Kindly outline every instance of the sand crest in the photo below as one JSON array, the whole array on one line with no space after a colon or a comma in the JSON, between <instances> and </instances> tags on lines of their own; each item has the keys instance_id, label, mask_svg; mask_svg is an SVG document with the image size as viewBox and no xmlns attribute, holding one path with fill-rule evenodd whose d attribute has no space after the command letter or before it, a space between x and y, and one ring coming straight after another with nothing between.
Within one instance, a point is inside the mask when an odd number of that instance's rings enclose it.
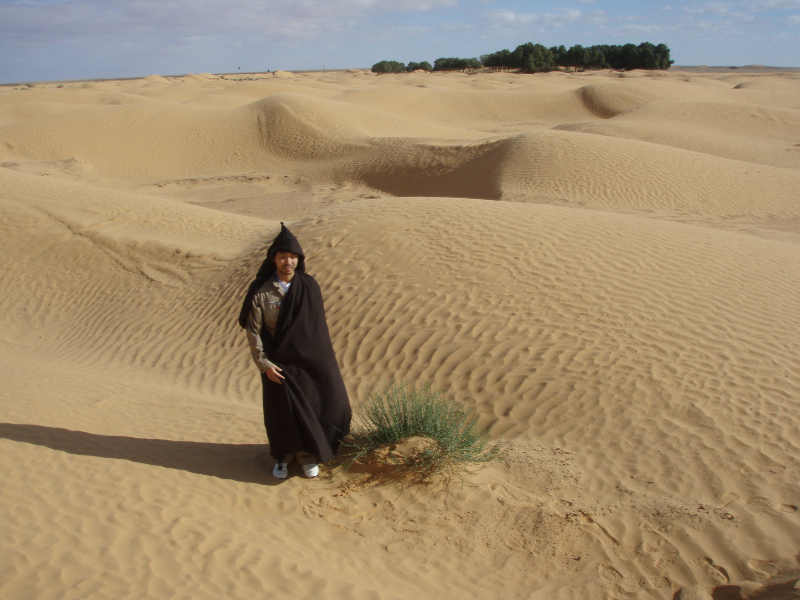
<instances>
[{"instance_id":1,"label":"sand crest","mask_svg":"<svg viewBox=\"0 0 800 600\"><path fill-rule=\"evenodd\" d=\"M794 74L679 73L411 74L368 77L355 71L298 75L281 71L240 81L207 74L0 90L0 362L1 598L409 598L660 599L781 598L797 589L800 530L800 202L800 78ZM243 294L281 220L289 224L305 248L310 273L321 283L336 355L355 406L382 377L431 383L475 406L483 424L508 443L508 457L447 489L371 484L365 470L305 480L295 464L285 482L273 480L260 407L260 383L236 319Z\"/></svg>"}]
</instances>

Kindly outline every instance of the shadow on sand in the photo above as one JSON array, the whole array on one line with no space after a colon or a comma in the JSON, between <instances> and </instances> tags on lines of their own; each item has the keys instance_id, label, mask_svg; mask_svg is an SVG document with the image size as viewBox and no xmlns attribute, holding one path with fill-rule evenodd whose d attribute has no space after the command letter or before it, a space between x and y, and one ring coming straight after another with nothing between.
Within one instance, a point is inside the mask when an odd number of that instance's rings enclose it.
<instances>
[{"instance_id":1,"label":"shadow on sand","mask_svg":"<svg viewBox=\"0 0 800 600\"><path fill-rule=\"evenodd\" d=\"M0 439L4 439L41 446L75 455L118 459L247 483L255 483L265 485L274 485L281 483L271 476L272 461L269 455L269 446L265 444L230 444L178 441L101 435L66 429L26 424L0 423Z\"/></svg>"}]
</instances>

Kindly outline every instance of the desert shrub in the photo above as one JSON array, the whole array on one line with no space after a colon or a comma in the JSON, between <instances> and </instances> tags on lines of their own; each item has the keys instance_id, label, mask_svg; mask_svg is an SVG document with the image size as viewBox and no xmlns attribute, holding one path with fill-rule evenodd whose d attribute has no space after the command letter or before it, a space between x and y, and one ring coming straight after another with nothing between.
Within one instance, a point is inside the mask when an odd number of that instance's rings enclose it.
<instances>
[{"instance_id":1,"label":"desert shrub","mask_svg":"<svg viewBox=\"0 0 800 600\"><path fill-rule=\"evenodd\" d=\"M418 70L422 70L430 72L434 69L428 61L422 61L421 63L413 62L409 62L406 68L407 72L412 72Z\"/></svg>"},{"instance_id":2,"label":"desert shrub","mask_svg":"<svg viewBox=\"0 0 800 600\"><path fill-rule=\"evenodd\" d=\"M398 457L392 461L398 475L409 475L415 479L426 480L440 474L451 475L470 466L497 460L503 455L501 443L490 441L488 432L479 427L477 413L456 400L453 395L445 395L430 385L412 386L403 382L392 381L367 389L367 399L354 418L352 435L345 445L345 452L348 461L345 468L349 468L357 461L376 451L412 438L427 438L414 455Z\"/></svg>"},{"instance_id":3,"label":"desert shrub","mask_svg":"<svg viewBox=\"0 0 800 600\"><path fill-rule=\"evenodd\" d=\"M388 73L401 73L406 72L406 68L405 64L397 61L388 61L384 60L374 64L371 69L372 71L379 74Z\"/></svg>"},{"instance_id":4,"label":"desert shrub","mask_svg":"<svg viewBox=\"0 0 800 600\"><path fill-rule=\"evenodd\" d=\"M489 67L495 70L508 69L514 66L511 56L513 55L507 48L493 53L480 56L481 63L485 67Z\"/></svg>"},{"instance_id":5,"label":"desert shrub","mask_svg":"<svg viewBox=\"0 0 800 600\"><path fill-rule=\"evenodd\" d=\"M436 71L463 71L469 69L479 69L483 66L480 60L476 58L461 58L452 57L448 58L439 58L434 61L433 70Z\"/></svg>"},{"instance_id":6,"label":"desert shrub","mask_svg":"<svg viewBox=\"0 0 800 600\"><path fill-rule=\"evenodd\" d=\"M519 69L524 72L533 72L546 71L556 68L566 69L571 68L582 71L586 69L604 69L627 70L636 69L665 70L670 68L674 61L670 59L670 49L664 44L654 45L646 41L637 46L633 44L617 45L597 45L585 48L578 44L568 49L563 45L545 48L541 45L530 42L519 46L512 52L506 49L481 56L482 65L496 69Z\"/></svg>"},{"instance_id":7,"label":"desert shrub","mask_svg":"<svg viewBox=\"0 0 800 600\"><path fill-rule=\"evenodd\" d=\"M552 51L540 44L528 43L518 46L512 54L511 59L514 65L519 68L524 72L532 73L550 70L555 67L554 59Z\"/></svg>"},{"instance_id":8,"label":"desert shrub","mask_svg":"<svg viewBox=\"0 0 800 600\"><path fill-rule=\"evenodd\" d=\"M653 45L647 41L637 46L633 44L617 45L607 45L593 46L601 51L604 56L607 65L616 70L651 69L667 70L674 62L670 57L670 49L664 44Z\"/></svg>"}]
</instances>

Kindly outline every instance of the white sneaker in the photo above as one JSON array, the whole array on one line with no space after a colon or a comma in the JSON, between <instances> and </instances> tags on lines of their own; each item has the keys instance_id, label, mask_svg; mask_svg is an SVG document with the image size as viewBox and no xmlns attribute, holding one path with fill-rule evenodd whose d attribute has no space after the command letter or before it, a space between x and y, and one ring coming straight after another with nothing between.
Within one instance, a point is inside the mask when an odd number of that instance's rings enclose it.
<instances>
[{"instance_id":1,"label":"white sneaker","mask_svg":"<svg viewBox=\"0 0 800 600\"><path fill-rule=\"evenodd\" d=\"M274 465L272 473L274 477L280 479L285 479L288 475L288 463L284 462L278 462Z\"/></svg>"},{"instance_id":2,"label":"white sneaker","mask_svg":"<svg viewBox=\"0 0 800 600\"><path fill-rule=\"evenodd\" d=\"M319 468L317 464L307 464L303 466L303 470L306 477L311 478L317 477L319 473Z\"/></svg>"}]
</instances>

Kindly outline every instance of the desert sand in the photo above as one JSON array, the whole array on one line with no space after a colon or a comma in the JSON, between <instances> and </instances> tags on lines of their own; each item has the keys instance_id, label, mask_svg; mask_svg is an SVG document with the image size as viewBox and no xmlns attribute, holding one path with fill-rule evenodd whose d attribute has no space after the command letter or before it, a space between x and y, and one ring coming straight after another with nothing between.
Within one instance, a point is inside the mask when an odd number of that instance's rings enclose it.
<instances>
[{"instance_id":1,"label":"desert sand","mask_svg":"<svg viewBox=\"0 0 800 600\"><path fill-rule=\"evenodd\" d=\"M0 478L0 597L5 600L132 599L665 599L798 598L800 546L800 74L690 73L413 74L377 77L360 71L298 74L283 72L244 77L211 75L0 87ZM299 238L324 295L334 347L356 410L366 388L388 378L433 384L477 409L482 424L508 445L508 457L446 488L360 485L360 476L324 468L320 479L304 479L296 465L283 483L272 478L261 411L260 380L236 320L243 294L283 220Z\"/></svg>"}]
</instances>

